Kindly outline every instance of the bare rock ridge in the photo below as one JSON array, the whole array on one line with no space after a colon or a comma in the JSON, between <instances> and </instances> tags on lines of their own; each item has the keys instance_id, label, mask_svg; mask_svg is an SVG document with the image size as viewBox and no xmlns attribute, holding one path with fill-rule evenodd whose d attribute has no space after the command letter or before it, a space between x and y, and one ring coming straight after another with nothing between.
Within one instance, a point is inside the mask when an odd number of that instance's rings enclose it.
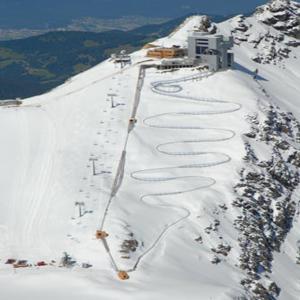
<instances>
[{"instance_id":1,"label":"bare rock ridge","mask_svg":"<svg viewBox=\"0 0 300 300\"><path fill-rule=\"evenodd\" d=\"M279 64L286 58L290 58L291 49L300 46L300 4L296 2L287 0L272 0L265 5L258 7L254 15L248 18L242 15L238 15L231 20L231 32L234 37L235 44L239 46L247 42L253 49L256 49L256 54L252 56L252 60L261 64Z\"/></svg>"},{"instance_id":2,"label":"bare rock ridge","mask_svg":"<svg viewBox=\"0 0 300 300\"><path fill-rule=\"evenodd\" d=\"M286 295L288 289L285 283L281 282L280 276L276 275L278 263L277 256L286 254L285 244L290 238L299 214L297 193L300 181L299 163L300 153L298 145L300 134L299 116L294 115L281 105L277 106L273 89L254 77L261 94L257 104L257 111L246 116L251 129L243 137L246 155L243 159L245 163L239 174L239 179L234 188L236 196L232 202L232 206L240 213L233 223L239 234L238 241L240 249L239 261L238 265L244 275L240 282L244 289L245 293L236 299L263 300L288 299ZM217 26L220 32L231 33L234 38L236 56L238 63L248 60L251 68L259 70L275 70L279 73L292 70L291 63L296 65L299 58L300 38L300 3L287 0L273 0L257 8L254 14L248 17L239 15ZM297 254L290 255L293 264L299 264L300 247L297 246ZM261 149L265 149L268 155L262 155ZM266 74L265 81L271 80ZM295 81L295 86L300 83ZM297 245L300 244L297 238Z\"/></svg>"},{"instance_id":3,"label":"bare rock ridge","mask_svg":"<svg viewBox=\"0 0 300 300\"><path fill-rule=\"evenodd\" d=\"M300 38L300 19L299 21L300 13L300 4L296 2L288 0L273 0L265 5L258 7L255 14L259 20L268 25L269 25L285 34L296 38Z\"/></svg>"},{"instance_id":4,"label":"bare rock ridge","mask_svg":"<svg viewBox=\"0 0 300 300\"><path fill-rule=\"evenodd\" d=\"M299 153L292 145L291 141L294 142L298 139L300 124L291 113L282 112L278 107L265 107L265 119L261 120L256 116L249 116L248 120L251 125L251 131L245 135L246 155L244 159L246 163L240 174L240 182L234 187L237 197L233 204L241 213L235 222L235 226L240 232L239 243L241 248L240 267L248 275L240 282L250 294L250 300L266 300L277 299L281 289L276 282L272 281L269 275L272 271L273 251L280 252L280 248L292 226L296 210L296 204L292 199L292 194L300 181L297 160ZM272 154L269 160L262 160L256 153L253 143L262 143L268 148Z\"/></svg>"},{"instance_id":5,"label":"bare rock ridge","mask_svg":"<svg viewBox=\"0 0 300 300\"><path fill-rule=\"evenodd\" d=\"M210 34L215 34L217 29L216 25L215 24L211 22L211 20L209 16L203 16L200 21L199 28L197 30L204 32L206 32Z\"/></svg>"}]
</instances>

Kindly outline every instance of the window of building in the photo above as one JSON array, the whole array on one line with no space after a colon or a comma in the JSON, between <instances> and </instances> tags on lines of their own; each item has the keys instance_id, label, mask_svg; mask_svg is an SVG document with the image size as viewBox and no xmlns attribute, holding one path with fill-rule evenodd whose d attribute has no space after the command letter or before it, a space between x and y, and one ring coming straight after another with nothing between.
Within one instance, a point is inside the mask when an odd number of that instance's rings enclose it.
<instances>
[{"instance_id":1,"label":"window of building","mask_svg":"<svg viewBox=\"0 0 300 300\"><path fill-rule=\"evenodd\" d=\"M209 49L208 54L211 55L218 55L219 54L218 50L213 49Z\"/></svg>"},{"instance_id":2,"label":"window of building","mask_svg":"<svg viewBox=\"0 0 300 300\"><path fill-rule=\"evenodd\" d=\"M206 46L196 46L196 54L206 54L208 51L208 47Z\"/></svg>"},{"instance_id":3,"label":"window of building","mask_svg":"<svg viewBox=\"0 0 300 300\"><path fill-rule=\"evenodd\" d=\"M223 62L222 57L218 57L218 66L220 69L223 68Z\"/></svg>"},{"instance_id":4,"label":"window of building","mask_svg":"<svg viewBox=\"0 0 300 300\"><path fill-rule=\"evenodd\" d=\"M227 53L228 66L231 67L233 64L233 53L229 53L231 52Z\"/></svg>"},{"instance_id":5,"label":"window of building","mask_svg":"<svg viewBox=\"0 0 300 300\"><path fill-rule=\"evenodd\" d=\"M208 47L209 44L207 39L198 39L197 38L196 43L197 46Z\"/></svg>"}]
</instances>

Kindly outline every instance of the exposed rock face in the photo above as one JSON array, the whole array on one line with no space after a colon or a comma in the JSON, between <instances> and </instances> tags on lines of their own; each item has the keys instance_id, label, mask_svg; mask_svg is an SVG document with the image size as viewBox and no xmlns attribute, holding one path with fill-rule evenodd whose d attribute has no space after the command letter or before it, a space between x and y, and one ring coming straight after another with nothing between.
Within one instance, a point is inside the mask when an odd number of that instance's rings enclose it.
<instances>
[{"instance_id":1,"label":"exposed rock face","mask_svg":"<svg viewBox=\"0 0 300 300\"><path fill-rule=\"evenodd\" d=\"M232 23L233 27L234 27L233 32L247 32L247 31L249 28L245 21L245 17L243 15L239 15L232 19Z\"/></svg>"},{"instance_id":2,"label":"exposed rock face","mask_svg":"<svg viewBox=\"0 0 300 300\"><path fill-rule=\"evenodd\" d=\"M296 2L288 0L272 0L267 4L258 8L256 12L257 18L264 23L271 26L276 29L283 33L293 37L300 38L300 19L299 21L300 13L300 4Z\"/></svg>"},{"instance_id":3,"label":"exposed rock face","mask_svg":"<svg viewBox=\"0 0 300 300\"><path fill-rule=\"evenodd\" d=\"M231 31L236 45L240 45L245 42L249 43L254 49L257 49L257 54L252 58L255 62L267 64L271 63L275 64L281 61L285 58L288 58L291 51L290 47L296 47L300 45L300 43L296 40L286 39L284 33L279 32L275 30L271 31L264 29L260 32L259 32L248 23L247 19L244 16L240 15L232 19L231 24L233 29Z\"/></svg>"},{"instance_id":4,"label":"exposed rock face","mask_svg":"<svg viewBox=\"0 0 300 300\"><path fill-rule=\"evenodd\" d=\"M279 251L282 244L291 228L296 211L296 204L291 197L294 190L299 184L300 179L299 170L300 152L292 146L297 141L299 134L299 128L300 124L291 113L282 112L279 108L270 106L267 110L264 120L259 120L258 116L249 116L248 120L251 125L251 130L245 136L246 155L244 159L246 163L246 167L240 171L240 182L234 187L237 197L232 204L239 209L242 214L235 220L235 226L240 232L239 243L242 250L240 257L240 268L247 274L241 283L251 295L251 300L263 300L276 299L280 293L280 287L269 279L269 275L272 271L273 251ZM261 159L254 149L258 143L263 145L270 152L269 159Z\"/></svg>"},{"instance_id":5,"label":"exposed rock face","mask_svg":"<svg viewBox=\"0 0 300 300\"><path fill-rule=\"evenodd\" d=\"M122 244L120 246L120 250L119 250L122 259L131 259L133 254L135 254L139 247L142 246L140 242L139 241L135 239L134 234L131 232L128 233L128 238L123 240Z\"/></svg>"},{"instance_id":6,"label":"exposed rock face","mask_svg":"<svg viewBox=\"0 0 300 300\"><path fill-rule=\"evenodd\" d=\"M279 64L282 66L285 58L289 58L293 48L300 46L300 4L296 2L287 0L273 0L265 5L259 7L251 18L246 18L242 15L239 15L233 18L230 23L231 27L231 34L233 35L235 44L240 45L246 43L255 49L257 49L257 52L251 59L260 64Z\"/></svg>"},{"instance_id":7,"label":"exposed rock face","mask_svg":"<svg viewBox=\"0 0 300 300\"><path fill-rule=\"evenodd\" d=\"M231 20L231 24L232 28L231 32L234 38L235 44L239 45L242 43L240 42L244 42L248 41L249 32L248 34L249 25L247 23L246 18L242 15L238 15Z\"/></svg>"},{"instance_id":8,"label":"exposed rock face","mask_svg":"<svg viewBox=\"0 0 300 300\"><path fill-rule=\"evenodd\" d=\"M215 24L211 22L211 19L207 16L202 16L199 26L195 27L194 29L197 31L205 32L209 34L215 34L217 28Z\"/></svg>"}]
</instances>

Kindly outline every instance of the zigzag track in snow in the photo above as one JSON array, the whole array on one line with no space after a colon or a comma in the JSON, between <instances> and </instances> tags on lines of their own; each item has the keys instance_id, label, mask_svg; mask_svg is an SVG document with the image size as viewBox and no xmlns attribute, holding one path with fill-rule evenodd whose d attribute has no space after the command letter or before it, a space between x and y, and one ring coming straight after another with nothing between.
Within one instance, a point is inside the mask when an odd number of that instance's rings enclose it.
<instances>
[{"instance_id":1,"label":"zigzag track in snow","mask_svg":"<svg viewBox=\"0 0 300 300\"><path fill-rule=\"evenodd\" d=\"M229 106L227 109L218 109L214 108L206 111L177 112L173 112L154 115L147 118L143 121L146 126L159 129L180 130L189 130L204 131L208 132L212 135L217 132L219 137L204 138L179 140L174 142L168 142L156 145L156 150L164 155L183 156L195 156L197 158L195 163L171 167L140 170L131 173L132 178L139 181L156 182L161 182L182 180L187 181L196 179L198 182L194 187L183 190L177 190L161 193L157 193L145 194L140 197L140 200L148 204L164 208L169 208L185 212L181 217L171 223L166 225L152 244L148 248L148 249L139 256L133 268L126 272L132 272L136 270L141 260L155 248L170 229L189 217L191 213L188 209L182 206L168 204L159 200L155 203L149 202L148 198L153 198L178 195L188 193L213 186L216 182L214 178L199 176L174 176L158 175L172 171L176 171L183 172L187 169L198 169L211 167L221 165L230 162L231 156L221 152L195 151L187 151L167 150L164 148L182 146L189 144L219 142L230 140L236 135L233 130L221 128L207 128L198 126L163 124L158 121L165 117L170 117L177 118L179 122L181 116L205 116L232 113L241 109L241 105L237 103L221 100L211 98L195 97L179 94L183 89L179 84L180 82L187 81L199 78L199 74L191 76L172 80L151 82L151 87L152 91L157 94L174 98L180 101L190 101L198 104L205 103L214 104ZM200 76L200 78L204 77L205 75ZM211 74L207 73L206 76Z\"/></svg>"},{"instance_id":2,"label":"zigzag track in snow","mask_svg":"<svg viewBox=\"0 0 300 300\"><path fill-rule=\"evenodd\" d=\"M146 250L138 256L135 263L131 269L123 270L129 273L135 271L144 257L148 254L156 247L171 228L188 218L192 214L185 206L173 205L164 202L159 199L168 196L182 195L213 186L216 182L215 178L200 176L192 176L183 174L186 170L193 169L200 169L212 167L228 163L232 158L223 152L203 151L180 151L176 149L189 144L204 143L213 143L225 141L232 139L236 134L233 130L222 128L208 128L199 126L183 125L177 125L181 117L192 116L205 116L232 113L241 109L241 105L233 102L210 98L196 97L180 94L183 90L180 83L209 76L212 74L207 72L172 80L157 81L151 83L151 88L154 93L164 96L171 97L179 101L199 104L203 103L213 105L224 106L228 106L228 108L219 109L213 108L204 111L174 112L153 115L143 120L143 122L146 126L158 129L177 130L194 130L197 132L205 132L209 133L209 138L205 137L195 139L187 138L180 140L163 143L157 145L155 149L163 155L178 156L197 157L197 162L171 167L138 170L131 173L131 178L138 181L162 183L174 182L174 189L176 186L175 182L182 181L185 183L196 182L188 188L157 193L152 193L141 195L140 200L148 205L176 210L182 212L181 216L172 222L165 225L162 231L158 234L156 238ZM119 167L125 164L126 149L129 136L134 127L129 126L128 134L116 177L112 190L111 195L104 214L100 228L103 230L108 211L121 183L118 179L124 172L124 168ZM144 71L141 66L139 82L137 90L137 96L132 117L135 117L136 112L139 101L141 86L144 80ZM103 240L104 247L109 255L113 268L118 272L120 269L111 252L107 241ZM165 124L160 120L165 117L179 119L175 125L170 124ZM175 150L169 148L175 147Z\"/></svg>"}]
</instances>

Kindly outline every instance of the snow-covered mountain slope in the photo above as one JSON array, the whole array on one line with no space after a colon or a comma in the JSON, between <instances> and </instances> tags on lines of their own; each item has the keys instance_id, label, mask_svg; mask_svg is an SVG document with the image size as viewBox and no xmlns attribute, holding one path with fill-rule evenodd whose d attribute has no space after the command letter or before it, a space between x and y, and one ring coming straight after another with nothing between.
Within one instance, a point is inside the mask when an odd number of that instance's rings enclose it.
<instances>
[{"instance_id":1,"label":"snow-covered mountain slope","mask_svg":"<svg viewBox=\"0 0 300 300\"><path fill-rule=\"evenodd\" d=\"M285 34L286 29L277 29L263 22L262 19L263 12L267 11L271 14L270 7L282 7L275 14L279 13L292 16L292 21L297 13L299 17L299 3L293 1L279 0L272 1L268 4L257 9L257 11L253 16L246 18L240 15L219 25L220 32L227 34L233 33L236 45L234 50L237 61L245 72L258 69L263 83L272 97L273 100L299 116L298 102L299 96L299 78L300 62L299 58L300 40ZM293 27L293 30L300 30L299 25Z\"/></svg>"},{"instance_id":2,"label":"snow-covered mountain slope","mask_svg":"<svg viewBox=\"0 0 300 300\"><path fill-rule=\"evenodd\" d=\"M262 6L257 9L256 15L259 21L261 21L265 24L269 25L278 30L290 36L296 37L300 37L300 23L299 19L300 15L300 5L298 2L287 0L283 0L279 1L278 0L274 1L270 1L267 5Z\"/></svg>"},{"instance_id":3,"label":"snow-covered mountain slope","mask_svg":"<svg viewBox=\"0 0 300 300\"><path fill-rule=\"evenodd\" d=\"M218 32L235 35L236 46L234 50L237 62L235 69L211 74L192 69L184 69L173 72L162 72L150 67L154 63L145 57L145 49L132 54L133 64L121 70L109 60L71 79L63 85L44 95L26 100L21 107L0 107L0 160L1 164L0 179L1 192L0 205L0 275L1 299L141 299L273 299L296 300L300 297L297 279L300 274L298 259L299 214L298 207L299 198L300 132L299 86L300 66L298 40L261 21L260 11L249 18L239 16L216 26ZM206 18L196 16L189 19L169 37L156 41L160 45L185 44L189 31L199 27L210 32L217 30ZM32 267L16 269L4 263L8 258L26 259ZM77 262L70 267L59 267L63 252L67 252ZM104 229L109 235L103 243L94 237L97 229ZM127 271L130 277L128 281L119 281L117 271ZM298 4L287 1L283 9L296 10ZM40 260L50 264L44 267L33 266ZM259 71L257 79L252 78L255 68ZM81 267L84 262L93 266L87 269ZM115 94L112 108L110 94ZM82 205L82 217L78 215Z\"/></svg>"},{"instance_id":4,"label":"snow-covered mountain slope","mask_svg":"<svg viewBox=\"0 0 300 300\"><path fill-rule=\"evenodd\" d=\"M174 45L178 45L182 47L187 47L187 34L193 31L201 31L213 34L216 32L216 24L212 23L209 17L200 15L196 15L187 18L183 23L179 26L168 36L164 38L157 40L152 44L165 47L171 47Z\"/></svg>"}]
</instances>

